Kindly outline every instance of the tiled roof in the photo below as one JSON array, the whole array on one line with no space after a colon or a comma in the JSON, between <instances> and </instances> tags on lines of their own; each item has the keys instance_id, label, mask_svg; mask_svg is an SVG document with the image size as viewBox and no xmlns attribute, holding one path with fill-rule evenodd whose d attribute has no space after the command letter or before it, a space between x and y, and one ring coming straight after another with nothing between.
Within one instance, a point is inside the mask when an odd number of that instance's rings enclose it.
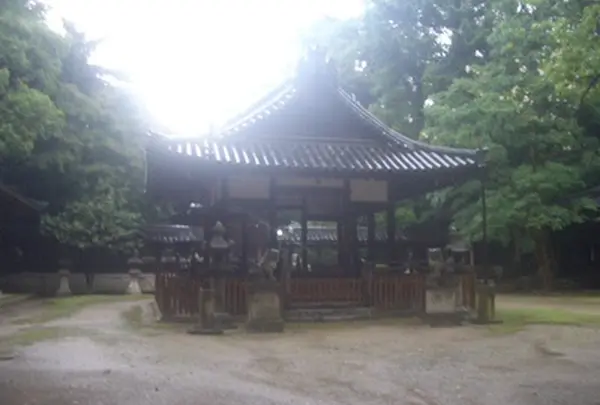
<instances>
[{"instance_id":1,"label":"tiled roof","mask_svg":"<svg viewBox=\"0 0 600 405\"><path fill-rule=\"evenodd\" d=\"M198 158L207 163L231 164L252 167L310 169L330 171L389 172L423 171L469 167L476 164L474 157L414 149L408 149L392 143L380 144L372 142L349 142L303 143L296 141L271 141L271 142L205 139L201 140L179 140L168 140L166 147L169 151L182 155Z\"/></svg>"},{"instance_id":2,"label":"tiled roof","mask_svg":"<svg viewBox=\"0 0 600 405\"><path fill-rule=\"evenodd\" d=\"M194 139L173 139L154 137L153 147L165 149L174 154L197 158L201 162L249 167L306 169L311 170L393 173L456 169L479 166L481 162L478 151L435 146L416 141L390 128L365 108L350 94L338 86L335 76L328 65L313 55L302 63L295 78L286 82L234 119L214 136ZM343 130L336 131L332 140L331 130L309 122L312 114L329 114L328 108L335 108L337 119L349 119L361 127L356 130L362 134L342 137ZM293 135L299 125L278 121L277 131L282 131L280 135L262 133L263 127L257 125L283 115L287 117L298 117L298 111L304 111L307 122L302 127L313 128L308 136ZM308 105L314 107L305 111L300 107Z\"/></svg>"},{"instance_id":3,"label":"tiled roof","mask_svg":"<svg viewBox=\"0 0 600 405\"><path fill-rule=\"evenodd\" d=\"M149 225L141 228L141 234L144 239L148 241L169 244L191 242L200 242L204 240L204 235L202 227L195 227L183 225Z\"/></svg>"},{"instance_id":4,"label":"tiled roof","mask_svg":"<svg viewBox=\"0 0 600 405\"><path fill-rule=\"evenodd\" d=\"M309 225L307 229L307 241L309 244L314 243L336 243L338 239L337 236L337 226L317 225ZM282 235L278 237L278 240L285 242L301 243L301 227L295 226L287 229L284 229ZM367 227L361 226L357 228L357 240L361 243L366 243L368 239L368 231ZM377 230L375 233L375 241L379 242L383 242L387 241L387 232L384 230ZM401 234L397 234L396 239L398 240L403 238Z\"/></svg>"}]
</instances>

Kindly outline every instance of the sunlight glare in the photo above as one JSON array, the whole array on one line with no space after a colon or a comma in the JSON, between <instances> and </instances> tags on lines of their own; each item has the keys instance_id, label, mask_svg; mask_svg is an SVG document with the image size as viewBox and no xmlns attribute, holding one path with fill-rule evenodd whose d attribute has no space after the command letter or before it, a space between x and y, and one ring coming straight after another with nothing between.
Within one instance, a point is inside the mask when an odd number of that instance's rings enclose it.
<instances>
[{"instance_id":1,"label":"sunlight glare","mask_svg":"<svg viewBox=\"0 0 600 405\"><path fill-rule=\"evenodd\" d=\"M132 86L157 120L172 133L180 135L196 135L207 132L212 125L219 125L257 99L263 93L283 80L289 73L301 50L298 35L313 22L326 15L341 18L351 18L361 14L364 0L252 0L170 0L49 0L52 10L49 16L51 26L60 26L61 16L72 21L91 38L100 38L104 40L94 56L94 62L124 72L131 78Z\"/></svg>"}]
</instances>

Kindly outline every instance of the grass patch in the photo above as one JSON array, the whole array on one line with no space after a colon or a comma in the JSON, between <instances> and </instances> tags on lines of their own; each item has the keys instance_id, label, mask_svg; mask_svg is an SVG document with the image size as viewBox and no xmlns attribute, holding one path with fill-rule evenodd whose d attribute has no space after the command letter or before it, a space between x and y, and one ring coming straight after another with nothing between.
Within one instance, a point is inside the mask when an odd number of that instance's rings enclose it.
<instances>
[{"instance_id":1,"label":"grass patch","mask_svg":"<svg viewBox=\"0 0 600 405\"><path fill-rule=\"evenodd\" d=\"M533 294L499 294L497 298L499 302L505 301L510 302L514 301L534 304L537 303L570 304L583 305L600 305L600 295L597 291L589 292L584 291L575 293L571 292L567 293Z\"/></svg>"},{"instance_id":2,"label":"grass patch","mask_svg":"<svg viewBox=\"0 0 600 405\"><path fill-rule=\"evenodd\" d=\"M18 303L30 299L32 296L28 294L9 294L3 293L0 297L0 309L4 308L3 307Z\"/></svg>"},{"instance_id":3,"label":"grass patch","mask_svg":"<svg viewBox=\"0 0 600 405\"><path fill-rule=\"evenodd\" d=\"M29 346L42 341L60 339L62 338L81 335L83 332L75 328L43 327L32 327L6 337L0 338L0 351L9 349L15 346Z\"/></svg>"},{"instance_id":4,"label":"grass patch","mask_svg":"<svg viewBox=\"0 0 600 405\"><path fill-rule=\"evenodd\" d=\"M308 321L304 322L286 322L285 327L286 331L296 332L318 330L334 330L338 331L349 330L354 331L361 328L365 328L381 326L389 327L406 326L418 326L423 324L422 320L416 317L381 317L377 318L335 321L317 322Z\"/></svg>"},{"instance_id":5,"label":"grass patch","mask_svg":"<svg viewBox=\"0 0 600 405\"><path fill-rule=\"evenodd\" d=\"M506 308L497 310L497 318L503 321L504 323L490 326L490 331L495 334L503 334L514 333L522 330L529 325L552 325L575 326L581 326L600 327L600 315L582 313L566 310L547 308L518 308L510 309Z\"/></svg>"},{"instance_id":6,"label":"grass patch","mask_svg":"<svg viewBox=\"0 0 600 405\"><path fill-rule=\"evenodd\" d=\"M36 324L48 322L60 318L70 316L88 306L105 303L133 301L145 300L151 297L148 295L81 295L75 296L47 299L42 302L41 311L35 315L16 320L14 324Z\"/></svg>"}]
</instances>

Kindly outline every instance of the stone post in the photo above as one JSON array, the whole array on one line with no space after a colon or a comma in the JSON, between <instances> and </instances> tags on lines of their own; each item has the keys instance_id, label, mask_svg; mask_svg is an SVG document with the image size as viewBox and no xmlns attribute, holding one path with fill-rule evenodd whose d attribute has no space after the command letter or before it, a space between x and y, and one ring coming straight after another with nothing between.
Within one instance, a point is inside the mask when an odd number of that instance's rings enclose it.
<instances>
[{"instance_id":1,"label":"stone post","mask_svg":"<svg viewBox=\"0 0 600 405\"><path fill-rule=\"evenodd\" d=\"M130 280L127 289L127 294L136 295L142 294L141 286L140 285L140 281L142 274L141 268L143 264L143 262L138 255L136 251L133 255L128 261L129 272L128 270Z\"/></svg>"},{"instance_id":2,"label":"stone post","mask_svg":"<svg viewBox=\"0 0 600 405\"><path fill-rule=\"evenodd\" d=\"M230 273L230 265L228 261L231 246L231 242L225 239L226 228L219 220L212 229L212 235L208 245L210 258L210 271L213 275L210 287L214 295L214 316L217 323L221 326L230 329L235 328L232 316L226 311L225 298L226 278Z\"/></svg>"},{"instance_id":3,"label":"stone post","mask_svg":"<svg viewBox=\"0 0 600 405\"><path fill-rule=\"evenodd\" d=\"M60 268L58 272L59 280L59 284L58 289L56 292L56 296L68 296L72 295L70 287L69 279L70 273L71 261L67 259L63 259L59 261Z\"/></svg>"},{"instance_id":4,"label":"stone post","mask_svg":"<svg viewBox=\"0 0 600 405\"><path fill-rule=\"evenodd\" d=\"M216 316L215 307L216 307L215 296L215 292L209 288L200 288L199 295L199 313L197 323L189 331L190 334L213 335L223 334L223 330L220 326Z\"/></svg>"},{"instance_id":5,"label":"stone post","mask_svg":"<svg viewBox=\"0 0 600 405\"><path fill-rule=\"evenodd\" d=\"M479 283L477 286L477 316L473 323L480 324L489 324L502 323L502 321L495 318L495 285L488 283Z\"/></svg>"}]
</instances>

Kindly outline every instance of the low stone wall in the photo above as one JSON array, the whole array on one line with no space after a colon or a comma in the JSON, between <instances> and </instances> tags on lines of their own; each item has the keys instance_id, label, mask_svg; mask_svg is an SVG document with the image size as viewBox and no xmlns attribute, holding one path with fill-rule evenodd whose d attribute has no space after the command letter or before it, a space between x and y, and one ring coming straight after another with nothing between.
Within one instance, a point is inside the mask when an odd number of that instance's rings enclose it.
<instances>
[{"instance_id":1,"label":"low stone wall","mask_svg":"<svg viewBox=\"0 0 600 405\"><path fill-rule=\"evenodd\" d=\"M9 293L21 293L34 294L51 295L57 290L59 283L59 279L58 274L48 273L22 273L18 274L12 274L4 277L0 283L0 289Z\"/></svg>"},{"instance_id":2,"label":"low stone wall","mask_svg":"<svg viewBox=\"0 0 600 405\"><path fill-rule=\"evenodd\" d=\"M129 274L94 274L93 280L92 293L97 294L124 294L127 292L127 288L129 284L130 278Z\"/></svg>"},{"instance_id":3,"label":"low stone wall","mask_svg":"<svg viewBox=\"0 0 600 405\"><path fill-rule=\"evenodd\" d=\"M59 287L60 279L58 273L19 273L0 277L0 291L7 293L16 293L50 295L54 295ZM88 293L101 294L126 294L130 279L129 274L125 273L94 274L92 285L88 286L87 280L85 274L79 273L73 273L69 275L69 281L70 289L73 294L84 294ZM155 289L155 274L143 274L139 284L143 293L154 293Z\"/></svg>"},{"instance_id":4,"label":"low stone wall","mask_svg":"<svg viewBox=\"0 0 600 405\"><path fill-rule=\"evenodd\" d=\"M85 274L79 273L74 273L69 275L69 281L70 289L73 294L85 294L89 292L89 286L88 286Z\"/></svg>"}]
</instances>

